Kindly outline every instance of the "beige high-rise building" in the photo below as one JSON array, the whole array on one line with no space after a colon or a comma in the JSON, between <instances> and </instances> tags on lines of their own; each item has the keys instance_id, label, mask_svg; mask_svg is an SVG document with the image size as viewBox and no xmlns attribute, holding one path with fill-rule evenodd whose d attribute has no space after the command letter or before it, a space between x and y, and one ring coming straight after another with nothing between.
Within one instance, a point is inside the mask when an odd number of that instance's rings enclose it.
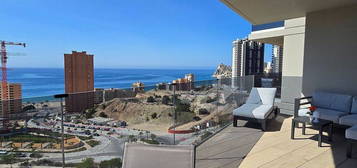
<instances>
[{"instance_id":1,"label":"beige high-rise building","mask_svg":"<svg viewBox=\"0 0 357 168\"><path fill-rule=\"evenodd\" d=\"M72 51L72 54L64 54L65 80L65 92L69 94L69 97L67 98L65 103L67 112L82 112L94 106L94 74L93 55L88 55L85 51L81 52Z\"/></svg>"},{"instance_id":2,"label":"beige high-rise building","mask_svg":"<svg viewBox=\"0 0 357 168\"><path fill-rule=\"evenodd\" d=\"M7 96L5 100L4 101L1 95L0 98L0 104L1 118L6 117L6 113L7 114L10 116L12 114L20 113L22 110L22 93L21 84L17 83L8 83L7 86L6 94ZM3 91L2 87L0 87L0 92L2 96Z\"/></svg>"}]
</instances>

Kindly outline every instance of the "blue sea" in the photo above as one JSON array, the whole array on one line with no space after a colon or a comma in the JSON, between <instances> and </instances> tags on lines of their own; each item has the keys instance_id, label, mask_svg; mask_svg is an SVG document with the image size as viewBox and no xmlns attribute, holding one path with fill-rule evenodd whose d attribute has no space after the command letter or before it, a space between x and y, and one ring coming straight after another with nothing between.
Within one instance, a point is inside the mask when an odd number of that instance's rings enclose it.
<instances>
[{"instance_id":1,"label":"blue sea","mask_svg":"<svg viewBox=\"0 0 357 168\"><path fill-rule=\"evenodd\" d=\"M175 79L184 77L185 74L192 73L195 75L195 80L211 80L214 69L141 69L94 69L94 76L95 80L94 82L95 88L127 88L131 87L131 84L138 81L143 82L147 86L155 85L156 83L165 82L170 82ZM8 70L8 82L22 83L22 92L23 98L46 96L50 96L56 94L64 93L64 70L60 68L14 68Z\"/></svg>"}]
</instances>

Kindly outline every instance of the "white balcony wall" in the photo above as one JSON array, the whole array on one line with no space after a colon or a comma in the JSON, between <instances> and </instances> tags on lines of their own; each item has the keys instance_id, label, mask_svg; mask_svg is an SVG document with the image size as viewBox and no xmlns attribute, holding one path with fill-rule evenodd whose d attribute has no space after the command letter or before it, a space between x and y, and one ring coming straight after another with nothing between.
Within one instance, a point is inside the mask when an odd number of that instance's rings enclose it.
<instances>
[{"instance_id":1,"label":"white balcony wall","mask_svg":"<svg viewBox=\"0 0 357 168\"><path fill-rule=\"evenodd\" d=\"M305 49L303 69L303 79L302 83L304 95L311 95L316 90L324 90L342 93L357 95L357 11L357 5L326 10L316 12L308 13L306 17Z\"/></svg>"}]
</instances>

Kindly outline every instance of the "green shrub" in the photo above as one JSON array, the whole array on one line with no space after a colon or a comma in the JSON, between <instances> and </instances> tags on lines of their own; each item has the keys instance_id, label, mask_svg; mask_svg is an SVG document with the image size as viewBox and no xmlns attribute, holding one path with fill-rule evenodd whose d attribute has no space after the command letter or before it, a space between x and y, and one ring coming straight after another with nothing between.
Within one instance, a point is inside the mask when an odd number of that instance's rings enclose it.
<instances>
[{"instance_id":1,"label":"green shrub","mask_svg":"<svg viewBox=\"0 0 357 168\"><path fill-rule=\"evenodd\" d=\"M181 112L190 112L190 104L186 103L181 103L183 102L179 101L176 103L176 109L175 107L176 111Z\"/></svg>"},{"instance_id":2,"label":"green shrub","mask_svg":"<svg viewBox=\"0 0 357 168\"><path fill-rule=\"evenodd\" d=\"M151 96L150 95L147 99L147 102L150 103L156 102L155 98Z\"/></svg>"},{"instance_id":3,"label":"green shrub","mask_svg":"<svg viewBox=\"0 0 357 168\"><path fill-rule=\"evenodd\" d=\"M207 138L213 134L212 132L208 132L208 131L204 133L201 137L202 140Z\"/></svg>"},{"instance_id":4,"label":"green shrub","mask_svg":"<svg viewBox=\"0 0 357 168\"><path fill-rule=\"evenodd\" d=\"M157 113L153 113L152 115L151 113L151 118L154 119L158 118L157 117Z\"/></svg>"},{"instance_id":5,"label":"green shrub","mask_svg":"<svg viewBox=\"0 0 357 168\"><path fill-rule=\"evenodd\" d=\"M142 139L140 140L149 144L158 144L160 143L156 140L154 140Z\"/></svg>"},{"instance_id":6,"label":"green shrub","mask_svg":"<svg viewBox=\"0 0 357 168\"><path fill-rule=\"evenodd\" d=\"M45 143L49 142L52 143L56 143L59 139L53 137L43 136L27 134L18 134L10 137L5 138L6 141L18 142L21 143L25 142L40 143Z\"/></svg>"},{"instance_id":7,"label":"green shrub","mask_svg":"<svg viewBox=\"0 0 357 168\"><path fill-rule=\"evenodd\" d=\"M199 115L205 115L210 114L208 110L204 108L200 108L199 111Z\"/></svg>"},{"instance_id":8,"label":"green shrub","mask_svg":"<svg viewBox=\"0 0 357 168\"><path fill-rule=\"evenodd\" d=\"M42 158L43 156L43 155L37 152L34 152L29 155L31 158Z\"/></svg>"},{"instance_id":9,"label":"green shrub","mask_svg":"<svg viewBox=\"0 0 357 168\"><path fill-rule=\"evenodd\" d=\"M170 100L169 96L166 95L162 97L162 104L168 105L169 104L171 100Z\"/></svg>"},{"instance_id":10,"label":"green shrub","mask_svg":"<svg viewBox=\"0 0 357 168\"><path fill-rule=\"evenodd\" d=\"M135 136L133 135L129 135L129 137L128 137L130 142L136 142L137 140Z\"/></svg>"},{"instance_id":11,"label":"green shrub","mask_svg":"<svg viewBox=\"0 0 357 168\"><path fill-rule=\"evenodd\" d=\"M75 167L80 168L93 168L97 167L95 163L93 158L87 158L85 159L84 159Z\"/></svg>"},{"instance_id":12,"label":"green shrub","mask_svg":"<svg viewBox=\"0 0 357 168\"><path fill-rule=\"evenodd\" d=\"M113 159L100 162L99 167L102 168L121 168L122 166L122 160L119 158L115 158Z\"/></svg>"},{"instance_id":13,"label":"green shrub","mask_svg":"<svg viewBox=\"0 0 357 168\"><path fill-rule=\"evenodd\" d=\"M86 110L85 115L85 117L86 119L93 118L93 116L96 112L96 109L94 108L93 108Z\"/></svg>"},{"instance_id":14,"label":"green shrub","mask_svg":"<svg viewBox=\"0 0 357 168\"><path fill-rule=\"evenodd\" d=\"M213 98L209 97L208 98L206 102L207 103L211 103L217 100L217 97Z\"/></svg>"},{"instance_id":15,"label":"green shrub","mask_svg":"<svg viewBox=\"0 0 357 168\"><path fill-rule=\"evenodd\" d=\"M0 157L0 164L12 164L16 162L15 159L17 158L12 154L6 154L8 155L4 155Z\"/></svg>"},{"instance_id":16,"label":"green shrub","mask_svg":"<svg viewBox=\"0 0 357 168\"><path fill-rule=\"evenodd\" d=\"M79 139L85 141L85 140L89 140L93 139L93 136L87 136L89 137L85 136L77 136Z\"/></svg>"},{"instance_id":17,"label":"green shrub","mask_svg":"<svg viewBox=\"0 0 357 168\"><path fill-rule=\"evenodd\" d=\"M102 111L99 115L99 117L107 118L109 116L103 112Z\"/></svg>"},{"instance_id":18,"label":"green shrub","mask_svg":"<svg viewBox=\"0 0 357 168\"><path fill-rule=\"evenodd\" d=\"M96 146L100 144L100 141L92 140L87 141L85 142L92 147Z\"/></svg>"}]
</instances>

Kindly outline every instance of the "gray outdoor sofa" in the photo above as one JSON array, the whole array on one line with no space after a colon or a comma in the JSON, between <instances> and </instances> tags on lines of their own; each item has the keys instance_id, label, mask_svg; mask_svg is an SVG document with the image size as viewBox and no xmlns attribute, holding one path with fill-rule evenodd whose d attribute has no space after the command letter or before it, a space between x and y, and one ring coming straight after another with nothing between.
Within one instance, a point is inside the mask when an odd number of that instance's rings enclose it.
<instances>
[{"instance_id":1,"label":"gray outdoor sofa","mask_svg":"<svg viewBox=\"0 0 357 168\"><path fill-rule=\"evenodd\" d=\"M257 122L261 124L261 128L264 132L266 129L266 125L267 119L269 119L273 117L273 113L276 109L274 105L275 98L276 92L276 88L252 88L252 89L247 100L245 104L234 110L233 111L233 126L237 128L237 124L238 120L242 120L253 121Z\"/></svg>"},{"instance_id":2,"label":"gray outdoor sofa","mask_svg":"<svg viewBox=\"0 0 357 168\"><path fill-rule=\"evenodd\" d=\"M294 117L301 116L307 116L308 108L300 108L309 104L316 107L316 109L313 113L314 117L331 121L336 125L339 125L349 127L346 131L346 135L345 136L348 142L347 156L351 157L352 144L357 142L357 96L353 96L349 95L325 92L318 91L313 94L313 96L300 98L296 98L295 101Z\"/></svg>"}]
</instances>

